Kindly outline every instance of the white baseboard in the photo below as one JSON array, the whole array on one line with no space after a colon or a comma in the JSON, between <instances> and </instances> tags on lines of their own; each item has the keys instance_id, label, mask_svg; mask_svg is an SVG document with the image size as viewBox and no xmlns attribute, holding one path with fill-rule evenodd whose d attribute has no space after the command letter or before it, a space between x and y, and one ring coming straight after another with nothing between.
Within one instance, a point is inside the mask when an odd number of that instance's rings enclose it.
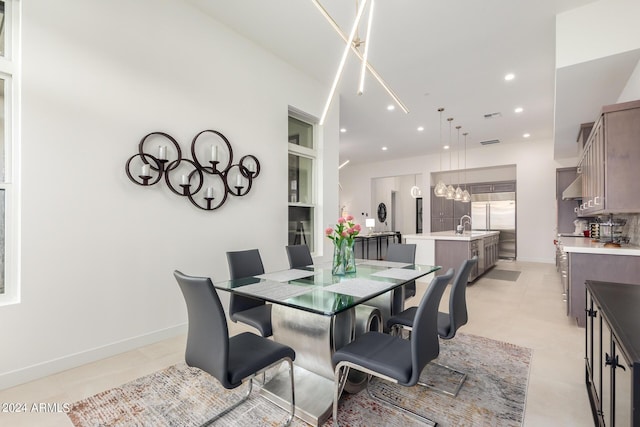
<instances>
[{"instance_id":1,"label":"white baseboard","mask_svg":"<svg viewBox=\"0 0 640 427\"><path fill-rule=\"evenodd\" d=\"M72 354L16 370L0 374L0 390L8 388L45 377L66 370L109 357L147 345L186 333L187 331L187 323L183 324L116 342L103 346Z\"/></svg>"}]
</instances>

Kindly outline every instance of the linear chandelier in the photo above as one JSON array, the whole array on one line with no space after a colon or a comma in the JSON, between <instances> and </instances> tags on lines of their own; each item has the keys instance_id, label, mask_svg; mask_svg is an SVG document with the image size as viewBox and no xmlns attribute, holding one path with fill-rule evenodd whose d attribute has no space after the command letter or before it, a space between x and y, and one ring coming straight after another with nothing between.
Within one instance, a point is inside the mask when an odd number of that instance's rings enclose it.
<instances>
[{"instance_id":1,"label":"linear chandelier","mask_svg":"<svg viewBox=\"0 0 640 427\"><path fill-rule=\"evenodd\" d=\"M406 106L393 91L372 66L368 63L368 54L370 43L371 32L374 4L374 0L370 0L369 13L366 34L366 39L363 41L356 37L357 30L367 4L369 0L363 0L361 4L357 8L357 12L350 32L348 36L339 26L318 0L311 0L325 18L345 43L345 47L324 108L322 114L319 125L323 125L335 94L337 87L342 75L348 54L350 50L359 58L362 64L361 66L359 83L357 91L358 96L362 94L364 90L364 82L366 70L368 70L396 103L405 113L410 112ZM364 42L364 52L360 52L359 48Z\"/></svg>"}]
</instances>

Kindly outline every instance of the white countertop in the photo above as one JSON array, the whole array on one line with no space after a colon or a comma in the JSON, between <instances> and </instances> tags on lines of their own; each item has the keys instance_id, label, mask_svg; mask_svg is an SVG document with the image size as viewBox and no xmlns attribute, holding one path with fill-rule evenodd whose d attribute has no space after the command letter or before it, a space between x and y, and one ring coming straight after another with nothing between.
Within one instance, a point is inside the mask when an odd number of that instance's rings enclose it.
<instances>
[{"instance_id":1,"label":"white countertop","mask_svg":"<svg viewBox=\"0 0 640 427\"><path fill-rule=\"evenodd\" d=\"M579 237L569 237L563 236L559 238L563 248L566 252L581 253L603 254L610 255L623 255L640 256L640 247L632 245L624 244L619 248L613 247L604 247L604 243L596 242L589 238Z\"/></svg>"},{"instance_id":2,"label":"white countertop","mask_svg":"<svg viewBox=\"0 0 640 427\"><path fill-rule=\"evenodd\" d=\"M499 235L499 231L466 231L462 234L456 234L455 231L451 230L447 231L429 233L425 233L408 235L404 235L403 238L409 240L451 240L470 241L479 239L493 235Z\"/></svg>"}]
</instances>

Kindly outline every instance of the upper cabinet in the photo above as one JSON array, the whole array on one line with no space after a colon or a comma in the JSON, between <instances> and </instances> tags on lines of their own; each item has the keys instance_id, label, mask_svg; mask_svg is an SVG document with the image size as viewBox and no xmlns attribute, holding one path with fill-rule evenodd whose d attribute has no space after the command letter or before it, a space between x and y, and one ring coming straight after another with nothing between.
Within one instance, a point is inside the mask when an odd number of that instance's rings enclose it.
<instances>
[{"instance_id":1,"label":"upper cabinet","mask_svg":"<svg viewBox=\"0 0 640 427\"><path fill-rule=\"evenodd\" d=\"M470 193L473 194L489 193L508 192L516 192L516 181L506 181L504 182L477 183L475 183L470 185Z\"/></svg>"},{"instance_id":2,"label":"upper cabinet","mask_svg":"<svg viewBox=\"0 0 640 427\"><path fill-rule=\"evenodd\" d=\"M593 127L584 148L578 167L582 175L582 202L579 208L579 216L589 216L613 213L640 213L640 188L637 184L640 180L640 100L603 107L602 113Z\"/></svg>"}]
</instances>

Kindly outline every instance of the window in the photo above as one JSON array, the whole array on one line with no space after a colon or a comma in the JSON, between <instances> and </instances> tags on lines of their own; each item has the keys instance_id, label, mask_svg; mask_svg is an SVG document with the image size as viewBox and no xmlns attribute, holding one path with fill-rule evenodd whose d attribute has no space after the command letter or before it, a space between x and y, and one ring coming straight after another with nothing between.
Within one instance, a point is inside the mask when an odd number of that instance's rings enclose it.
<instances>
[{"instance_id":1,"label":"window","mask_svg":"<svg viewBox=\"0 0 640 427\"><path fill-rule=\"evenodd\" d=\"M288 204L288 245L306 244L313 253L315 249L315 217L316 213L315 204L315 180L316 158L317 154L314 139L314 127L308 118L304 118L301 114L290 112L288 120Z\"/></svg>"},{"instance_id":2,"label":"window","mask_svg":"<svg viewBox=\"0 0 640 427\"><path fill-rule=\"evenodd\" d=\"M17 147L17 137L18 87L17 65L18 61L18 38L19 30L18 25L19 2L15 0L0 1L0 304L16 302L19 296L17 275L18 271L17 259L18 255L17 246L17 216L14 212L17 208L17 185L16 181Z\"/></svg>"}]
</instances>

